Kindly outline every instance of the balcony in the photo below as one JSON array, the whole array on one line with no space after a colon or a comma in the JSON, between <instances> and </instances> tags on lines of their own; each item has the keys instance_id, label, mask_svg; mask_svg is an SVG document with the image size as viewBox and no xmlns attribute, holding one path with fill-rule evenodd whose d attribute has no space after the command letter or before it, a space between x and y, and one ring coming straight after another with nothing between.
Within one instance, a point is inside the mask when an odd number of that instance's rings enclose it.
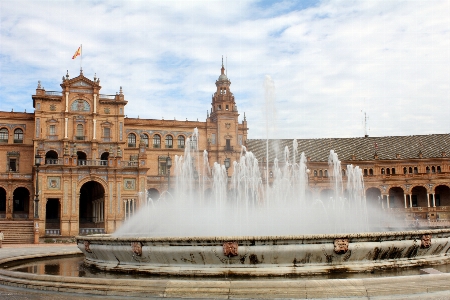
<instances>
[{"instance_id":1,"label":"balcony","mask_svg":"<svg viewBox=\"0 0 450 300\"><path fill-rule=\"evenodd\" d=\"M21 143L19 144L23 143L23 139L14 139L14 143L17 144L18 144Z\"/></svg>"},{"instance_id":2,"label":"balcony","mask_svg":"<svg viewBox=\"0 0 450 300\"><path fill-rule=\"evenodd\" d=\"M157 149L161 148L161 145L160 144L153 144L153 148L159 148Z\"/></svg>"},{"instance_id":3,"label":"balcony","mask_svg":"<svg viewBox=\"0 0 450 300\"><path fill-rule=\"evenodd\" d=\"M75 136L75 140L82 141L83 141L87 138L84 136Z\"/></svg>"},{"instance_id":4,"label":"balcony","mask_svg":"<svg viewBox=\"0 0 450 300\"><path fill-rule=\"evenodd\" d=\"M234 147L232 146L224 146L224 151L234 151Z\"/></svg>"},{"instance_id":5,"label":"balcony","mask_svg":"<svg viewBox=\"0 0 450 300\"><path fill-rule=\"evenodd\" d=\"M131 148L135 148L136 146L136 144L134 143L128 143L128 147Z\"/></svg>"}]
</instances>

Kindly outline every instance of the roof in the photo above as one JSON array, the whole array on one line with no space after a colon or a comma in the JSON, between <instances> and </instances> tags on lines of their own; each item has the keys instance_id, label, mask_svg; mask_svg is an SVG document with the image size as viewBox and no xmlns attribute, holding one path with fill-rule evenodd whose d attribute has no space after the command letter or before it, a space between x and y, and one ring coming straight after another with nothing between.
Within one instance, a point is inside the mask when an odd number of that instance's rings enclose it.
<instances>
[{"instance_id":1,"label":"roof","mask_svg":"<svg viewBox=\"0 0 450 300\"><path fill-rule=\"evenodd\" d=\"M309 157L311 161L327 161L331 149L337 153L340 160L354 160L358 161L373 160L377 154L379 160L398 159L419 159L421 154L422 158L441 158L450 153L450 134L432 134L428 135L395 136L375 137L339 138L307 139L296 139L298 146L297 150L299 154L304 152L306 157ZM269 142L269 162L271 162L277 157L279 161L284 161L283 154L287 145L292 157L294 139L271 139ZM266 156L266 139L247 139L247 149L253 153L259 160Z\"/></svg>"}]
</instances>

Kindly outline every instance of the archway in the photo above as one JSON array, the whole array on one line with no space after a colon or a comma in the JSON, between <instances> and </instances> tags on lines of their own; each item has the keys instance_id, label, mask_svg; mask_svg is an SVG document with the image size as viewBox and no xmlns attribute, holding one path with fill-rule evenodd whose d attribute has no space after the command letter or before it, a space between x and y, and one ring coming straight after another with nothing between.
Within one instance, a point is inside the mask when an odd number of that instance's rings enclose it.
<instances>
[{"instance_id":1,"label":"archway","mask_svg":"<svg viewBox=\"0 0 450 300\"><path fill-rule=\"evenodd\" d=\"M108 164L109 152L105 152L101 154L100 160L101 160L100 164L106 166Z\"/></svg>"},{"instance_id":2,"label":"archway","mask_svg":"<svg viewBox=\"0 0 450 300\"><path fill-rule=\"evenodd\" d=\"M13 195L13 218L24 219L28 219L30 196L29 190L23 187L19 187L14 190Z\"/></svg>"},{"instance_id":3,"label":"archway","mask_svg":"<svg viewBox=\"0 0 450 300\"><path fill-rule=\"evenodd\" d=\"M46 235L60 235L60 214L61 208L59 199L49 198L47 201L46 206L45 223Z\"/></svg>"},{"instance_id":4,"label":"archway","mask_svg":"<svg viewBox=\"0 0 450 300\"><path fill-rule=\"evenodd\" d=\"M103 187L100 183L94 181L90 181L82 185L80 189L79 208L79 228L80 234L105 233L105 223L104 219L105 215L105 200L105 191Z\"/></svg>"},{"instance_id":5,"label":"archway","mask_svg":"<svg viewBox=\"0 0 450 300\"><path fill-rule=\"evenodd\" d=\"M158 190L154 188L151 188L147 190L147 198L150 198L154 201L158 200L160 198L160 194Z\"/></svg>"},{"instance_id":6,"label":"archway","mask_svg":"<svg viewBox=\"0 0 450 300\"><path fill-rule=\"evenodd\" d=\"M378 188L372 187L368 189L367 189L365 195L366 193L366 202L369 206L374 207L381 207L381 200L382 202L381 192Z\"/></svg>"},{"instance_id":7,"label":"archway","mask_svg":"<svg viewBox=\"0 0 450 300\"><path fill-rule=\"evenodd\" d=\"M79 165L86 165L87 161L87 157L86 153L85 153L81 151L77 151L78 166Z\"/></svg>"},{"instance_id":8,"label":"archway","mask_svg":"<svg viewBox=\"0 0 450 300\"><path fill-rule=\"evenodd\" d=\"M448 186L442 185L440 185L435 188L435 205L438 206L450 206L450 189Z\"/></svg>"},{"instance_id":9,"label":"archway","mask_svg":"<svg viewBox=\"0 0 450 300\"><path fill-rule=\"evenodd\" d=\"M57 164L58 162L58 155L56 151L52 150L49 150L45 155L45 164Z\"/></svg>"},{"instance_id":10,"label":"archway","mask_svg":"<svg viewBox=\"0 0 450 300\"><path fill-rule=\"evenodd\" d=\"M0 218L6 218L6 190L4 188L0 187Z\"/></svg>"},{"instance_id":11,"label":"archway","mask_svg":"<svg viewBox=\"0 0 450 300\"><path fill-rule=\"evenodd\" d=\"M411 193L412 206L415 207L428 207L427 191L425 187L421 186L416 186L412 188Z\"/></svg>"},{"instance_id":12,"label":"archway","mask_svg":"<svg viewBox=\"0 0 450 300\"><path fill-rule=\"evenodd\" d=\"M405 207L404 202L404 192L402 188L398 187L391 187L393 188L389 189L389 207L392 208L403 208Z\"/></svg>"}]
</instances>

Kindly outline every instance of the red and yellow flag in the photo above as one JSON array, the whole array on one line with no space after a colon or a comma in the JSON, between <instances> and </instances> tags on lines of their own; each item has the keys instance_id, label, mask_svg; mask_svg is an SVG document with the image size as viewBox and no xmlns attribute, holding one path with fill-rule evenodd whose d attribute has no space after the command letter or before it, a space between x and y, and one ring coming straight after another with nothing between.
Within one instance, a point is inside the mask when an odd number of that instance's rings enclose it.
<instances>
[{"instance_id":1,"label":"red and yellow flag","mask_svg":"<svg viewBox=\"0 0 450 300\"><path fill-rule=\"evenodd\" d=\"M81 46L80 46L75 53L72 58L73 59L77 58L76 57L81 55Z\"/></svg>"}]
</instances>

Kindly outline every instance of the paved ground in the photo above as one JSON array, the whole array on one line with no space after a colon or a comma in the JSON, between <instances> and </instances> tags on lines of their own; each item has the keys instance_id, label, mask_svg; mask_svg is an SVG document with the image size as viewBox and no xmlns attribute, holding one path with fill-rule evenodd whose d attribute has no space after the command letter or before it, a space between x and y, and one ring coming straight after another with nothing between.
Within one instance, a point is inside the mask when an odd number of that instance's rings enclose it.
<instances>
[{"instance_id":1,"label":"paved ground","mask_svg":"<svg viewBox=\"0 0 450 300\"><path fill-rule=\"evenodd\" d=\"M12 287L0 285L0 300L22 300L26 299L33 300L49 299L60 300L101 299L130 299L130 297L99 296L84 294L74 294L58 292L44 291ZM50 255L53 253L64 253L76 251L77 249L76 244L41 244L39 245L3 245L3 248L0 248L0 261L10 258L27 255ZM428 300L443 299L450 299L450 291L444 291L442 292L396 296L358 297L346 298L349 299L363 299L386 300L391 299L396 300L405 299L412 299L416 300L423 299ZM180 299L178 298L164 298L152 297L152 299ZM131 297L134 299L145 299L140 297ZM343 299L341 298L327 298L330 299Z\"/></svg>"}]
</instances>

